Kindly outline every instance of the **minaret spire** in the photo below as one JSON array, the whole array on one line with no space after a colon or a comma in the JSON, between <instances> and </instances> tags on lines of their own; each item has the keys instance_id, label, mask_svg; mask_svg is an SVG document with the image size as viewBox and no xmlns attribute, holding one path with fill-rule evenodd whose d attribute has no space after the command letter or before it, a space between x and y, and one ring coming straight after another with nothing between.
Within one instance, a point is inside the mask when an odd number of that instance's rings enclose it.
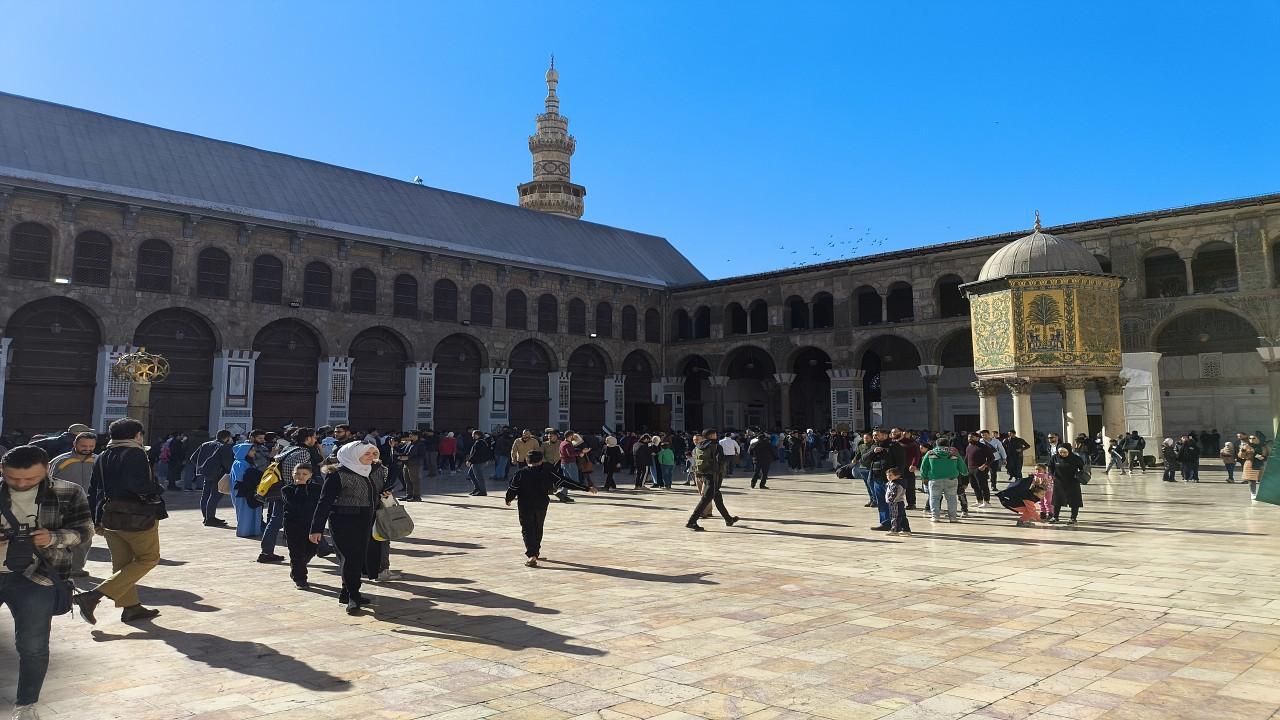
<instances>
[{"instance_id":1,"label":"minaret spire","mask_svg":"<svg viewBox=\"0 0 1280 720\"><path fill-rule=\"evenodd\" d=\"M518 186L520 207L577 218L581 218L584 210L585 187L570 182L570 160L576 149L576 141L568 132L568 119L559 112L560 105L557 93L559 78L553 53L546 74L547 93L544 113L537 116L535 134L529 136L528 146L533 157L533 180Z\"/></svg>"}]
</instances>

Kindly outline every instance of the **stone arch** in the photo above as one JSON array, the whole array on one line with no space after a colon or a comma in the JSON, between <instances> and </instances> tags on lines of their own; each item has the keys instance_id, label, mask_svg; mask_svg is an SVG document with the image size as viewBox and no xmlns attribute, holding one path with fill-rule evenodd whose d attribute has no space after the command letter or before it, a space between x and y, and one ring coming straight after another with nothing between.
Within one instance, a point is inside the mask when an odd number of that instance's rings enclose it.
<instances>
[{"instance_id":1,"label":"stone arch","mask_svg":"<svg viewBox=\"0 0 1280 720\"><path fill-rule=\"evenodd\" d=\"M749 304L748 309L748 334L758 334L768 332L769 327L768 304L766 300L762 299L756 299Z\"/></svg>"},{"instance_id":2,"label":"stone arch","mask_svg":"<svg viewBox=\"0 0 1280 720\"><path fill-rule=\"evenodd\" d=\"M632 305L627 304L623 307L621 313L621 339L625 341L635 341L639 338L638 331L638 316L636 308Z\"/></svg>"},{"instance_id":3,"label":"stone arch","mask_svg":"<svg viewBox=\"0 0 1280 720\"><path fill-rule=\"evenodd\" d=\"M566 330L568 334L583 336L587 335L586 305L584 301L576 297L571 299L567 305L567 309Z\"/></svg>"},{"instance_id":4,"label":"stone arch","mask_svg":"<svg viewBox=\"0 0 1280 720\"><path fill-rule=\"evenodd\" d=\"M854 356L859 358L857 367L864 372L864 427L871 427L878 423L873 415L873 403L880 402L884 414L878 421L882 423L892 423L898 409L888 400L894 391L916 391L923 395L923 382L917 369L925 355L915 343L901 336L892 334L882 334L869 339L862 344Z\"/></svg>"},{"instance_id":5,"label":"stone arch","mask_svg":"<svg viewBox=\"0 0 1280 720\"><path fill-rule=\"evenodd\" d=\"M251 268L251 298L253 302L278 305L282 302L283 296L284 274L284 263L275 255L268 253L263 253L254 258Z\"/></svg>"},{"instance_id":6,"label":"stone arch","mask_svg":"<svg viewBox=\"0 0 1280 720\"><path fill-rule=\"evenodd\" d=\"M678 308L673 313L671 325L671 333L670 340L676 341L693 339L693 325L691 316L685 308Z\"/></svg>"},{"instance_id":7,"label":"stone arch","mask_svg":"<svg viewBox=\"0 0 1280 720\"><path fill-rule=\"evenodd\" d=\"M595 314L595 330L597 335L602 338L613 338L613 308L612 304L606 301L601 301L596 305Z\"/></svg>"},{"instance_id":8,"label":"stone arch","mask_svg":"<svg viewBox=\"0 0 1280 720\"><path fill-rule=\"evenodd\" d=\"M544 293L537 299L537 330L541 333L559 333L558 299L550 293Z\"/></svg>"},{"instance_id":9,"label":"stone arch","mask_svg":"<svg viewBox=\"0 0 1280 720\"><path fill-rule=\"evenodd\" d=\"M152 409L150 435L161 439L176 430L192 430L202 426L208 427L210 398L215 357L220 345L215 325L200 313L187 308L173 307L158 311L143 319L136 328L132 341L135 346L143 347L168 359L171 369L168 379L153 386L150 395Z\"/></svg>"},{"instance_id":10,"label":"stone arch","mask_svg":"<svg viewBox=\"0 0 1280 720\"><path fill-rule=\"evenodd\" d=\"M721 365L722 373L727 379L723 392L722 418L715 418L729 428L739 429L749 426L774 426L781 421L779 389L774 376L777 371L776 362L767 350L757 345L742 344L726 353Z\"/></svg>"},{"instance_id":11,"label":"stone arch","mask_svg":"<svg viewBox=\"0 0 1280 720\"><path fill-rule=\"evenodd\" d=\"M528 303L526 294L517 288L507 291L505 302L505 327L509 329L528 330Z\"/></svg>"},{"instance_id":12,"label":"stone arch","mask_svg":"<svg viewBox=\"0 0 1280 720\"><path fill-rule=\"evenodd\" d=\"M709 378L713 373L706 358L697 354L684 356L676 366L684 380L685 426L691 432L699 432L711 417L710 413L705 411L705 406L711 402Z\"/></svg>"},{"instance_id":13,"label":"stone arch","mask_svg":"<svg viewBox=\"0 0 1280 720\"><path fill-rule=\"evenodd\" d=\"M197 256L196 263L196 293L197 297L209 299L230 299L231 271L231 260L229 254L221 248L210 246L201 250Z\"/></svg>"},{"instance_id":14,"label":"stone arch","mask_svg":"<svg viewBox=\"0 0 1280 720\"><path fill-rule=\"evenodd\" d=\"M22 222L11 229L9 239L9 277L48 281L52 273L52 250L55 234L53 229L41 223L33 222Z\"/></svg>"},{"instance_id":15,"label":"stone arch","mask_svg":"<svg viewBox=\"0 0 1280 720\"><path fill-rule=\"evenodd\" d=\"M644 318L644 338L645 342L654 343L660 343L662 338L661 315L659 311L655 308L649 308L645 311Z\"/></svg>"},{"instance_id":16,"label":"stone arch","mask_svg":"<svg viewBox=\"0 0 1280 720\"><path fill-rule=\"evenodd\" d=\"M743 335L748 334L748 316L747 312L739 302L731 302L726 308L723 321L724 325L723 331L724 336Z\"/></svg>"},{"instance_id":17,"label":"stone arch","mask_svg":"<svg viewBox=\"0 0 1280 720\"><path fill-rule=\"evenodd\" d=\"M332 308L333 274L332 268L325 262L316 260L305 264L303 275L303 296L302 305L307 308L328 309Z\"/></svg>"},{"instance_id":18,"label":"stone arch","mask_svg":"<svg viewBox=\"0 0 1280 720\"><path fill-rule=\"evenodd\" d=\"M135 274L135 289L142 291L168 293L172 292L173 262L174 255L172 245L163 239L151 238L139 243L136 253Z\"/></svg>"},{"instance_id":19,"label":"stone arch","mask_svg":"<svg viewBox=\"0 0 1280 720\"><path fill-rule=\"evenodd\" d=\"M77 285L83 285L99 287L109 287L111 278L113 239L105 233L97 230L86 230L77 235L74 242L72 266L72 282Z\"/></svg>"},{"instance_id":20,"label":"stone arch","mask_svg":"<svg viewBox=\"0 0 1280 720\"><path fill-rule=\"evenodd\" d=\"M446 278L440 278L433 284L433 293L432 318L439 322L458 322L458 288L454 282Z\"/></svg>"},{"instance_id":21,"label":"stone arch","mask_svg":"<svg viewBox=\"0 0 1280 720\"><path fill-rule=\"evenodd\" d=\"M786 325L786 330L807 330L811 327L810 310L808 302L798 295L792 295L785 300L784 305L787 314Z\"/></svg>"},{"instance_id":22,"label":"stone arch","mask_svg":"<svg viewBox=\"0 0 1280 720\"><path fill-rule=\"evenodd\" d=\"M1215 240L1204 243L1197 248L1191 264L1195 294L1234 292L1239 290L1239 279L1235 247L1229 243Z\"/></svg>"},{"instance_id":23,"label":"stone arch","mask_svg":"<svg viewBox=\"0 0 1280 720\"><path fill-rule=\"evenodd\" d=\"M291 423L310 425L314 421L320 362L327 354L321 335L308 324L295 318L285 318L271 322L257 332L251 347L260 354L255 365L252 405L255 424L261 427L275 429Z\"/></svg>"},{"instance_id":24,"label":"stone arch","mask_svg":"<svg viewBox=\"0 0 1280 720\"><path fill-rule=\"evenodd\" d=\"M348 308L350 312L372 314L377 312L378 296L378 279L376 274L373 270L361 267L353 270L349 276L348 299Z\"/></svg>"},{"instance_id":25,"label":"stone arch","mask_svg":"<svg viewBox=\"0 0 1280 720\"><path fill-rule=\"evenodd\" d=\"M694 339L703 339L710 338L711 334L711 315L709 306L702 305L696 308L692 316L692 330Z\"/></svg>"},{"instance_id":26,"label":"stone arch","mask_svg":"<svg viewBox=\"0 0 1280 720\"><path fill-rule=\"evenodd\" d=\"M97 373L97 359L103 335L99 319L87 306L65 297L47 297L22 305L10 315L4 329L4 335L12 340L4 404L5 430L21 429L29 433L65 428L74 423L92 424Z\"/></svg>"},{"instance_id":27,"label":"stone arch","mask_svg":"<svg viewBox=\"0 0 1280 720\"><path fill-rule=\"evenodd\" d=\"M624 424L627 429L657 429L658 418L652 399L652 384L657 377L658 367L654 358L645 350L634 350L625 357L619 369L624 375Z\"/></svg>"},{"instance_id":28,"label":"stone arch","mask_svg":"<svg viewBox=\"0 0 1280 720\"><path fill-rule=\"evenodd\" d=\"M494 302L492 289L484 284L476 284L470 290L470 321L472 325L481 326L493 326L493 306Z\"/></svg>"},{"instance_id":29,"label":"stone arch","mask_svg":"<svg viewBox=\"0 0 1280 720\"><path fill-rule=\"evenodd\" d=\"M586 344L578 347L570 355L566 363L567 369L571 374L570 381L570 416L572 428L584 432L595 432L606 423L604 381L609 372L608 358L602 350L594 345Z\"/></svg>"},{"instance_id":30,"label":"stone arch","mask_svg":"<svg viewBox=\"0 0 1280 720\"><path fill-rule=\"evenodd\" d=\"M787 390L790 394L790 417L782 417L783 427L826 429L831 425L831 388L830 377L826 371L833 366L832 357L823 349L814 345L797 349L787 369L796 376Z\"/></svg>"},{"instance_id":31,"label":"stone arch","mask_svg":"<svg viewBox=\"0 0 1280 720\"><path fill-rule=\"evenodd\" d=\"M935 299L938 318L944 318L963 317L968 316L970 311L968 299L960 289L960 285L964 283L962 277L956 274L946 274L939 278L935 284Z\"/></svg>"},{"instance_id":32,"label":"stone arch","mask_svg":"<svg viewBox=\"0 0 1280 720\"><path fill-rule=\"evenodd\" d=\"M820 291L814 295L811 306L812 318L812 328L817 329L828 329L834 327L834 299L831 293L824 291Z\"/></svg>"},{"instance_id":33,"label":"stone arch","mask_svg":"<svg viewBox=\"0 0 1280 720\"><path fill-rule=\"evenodd\" d=\"M971 331L968 327L951 332L938 343L935 359L935 363L949 369L958 368L972 367L974 361L973 356Z\"/></svg>"},{"instance_id":34,"label":"stone arch","mask_svg":"<svg viewBox=\"0 0 1280 720\"><path fill-rule=\"evenodd\" d=\"M1109 256L1101 253L1094 253L1094 257L1098 262L1103 273L1112 273L1112 261Z\"/></svg>"},{"instance_id":35,"label":"stone arch","mask_svg":"<svg viewBox=\"0 0 1280 720\"><path fill-rule=\"evenodd\" d=\"M394 329L383 326L374 326L361 331L351 342L347 355L352 358L348 420L358 429L374 427L384 431L400 429L403 423L403 411L405 391L405 367L412 355L409 344Z\"/></svg>"},{"instance_id":36,"label":"stone arch","mask_svg":"<svg viewBox=\"0 0 1280 720\"><path fill-rule=\"evenodd\" d=\"M419 284L417 278L408 273L401 273L395 277L393 285L393 316L415 320L419 319Z\"/></svg>"},{"instance_id":37,"label":"stone arch","mask_svg":"<svg viewBox=\"0 0 1280 720\"><path fill-rule=\"evenodd\" d=\"M1185 310L1166 319L1155 327L1152 332L1151 348L1165 356L1195 355L1212 352L1237 353L1253 353L1258 345L1257 338L1262 334L1249 318L1233 309L1214 307L1201 307Z\"/></svg>"},{"instance_id":38,"label":"stone arch","mask_svg":"<svg viewBox=\"0 0 1280 720\"><path fill-rule=\"evenodd\" d=\"M854 291L854 298L855 326L864 326L880 324L884 321L883 299L877 289L869 285L863 285Z\"/></svg>"},{"instance_id":39,"label":"stone arch","mask_svg":"<svg viewBox=\"0 0 1280 720\"><path fill-rule=\"evenodd\" d=\"M479 422L480 376L482 367L489 367L485 346L478 339L463 333L455 333L444 338L437 344L431 359L436 363L435 390L435 430L460 432L469 427L477 427Z\"/></svg>"},{"instance_id":40,"label":"stone arch","mask_svg":"<svg viewBox=\"0 0 1280 720\"><path fill-rule=\"evenodd\" d=\"M531 337L515 345L508 357L508 366L511 370L510 379L510 424L519 430L530 429L538 436L550 420L551 398L549 374L559 369L554 352L546 343Z\"/></svg>"},{"instance_id":41,"label":"stone arch","mask_svg":"<svg viewBox=\"0 0 1280 720\"><path fill-rule=\"evenodd\" d=\"M889 323L908 322L915 320L914 298L912 286L906 281L896 281L889 286L885 301L885 317Z\"/></svg>"},{"instance_id":42,"label":"stone arch","mask_svg":"<svg viewBox=\"0 0 1280 720\"><path fill-rule=\"evenodd\" d=\"M1181 257L1171 249L1161 247L1150 250L1143 256L1143 278L1146 298L1180 297L1188 294L1185 265Z\"/></svg>"}]
</instances>

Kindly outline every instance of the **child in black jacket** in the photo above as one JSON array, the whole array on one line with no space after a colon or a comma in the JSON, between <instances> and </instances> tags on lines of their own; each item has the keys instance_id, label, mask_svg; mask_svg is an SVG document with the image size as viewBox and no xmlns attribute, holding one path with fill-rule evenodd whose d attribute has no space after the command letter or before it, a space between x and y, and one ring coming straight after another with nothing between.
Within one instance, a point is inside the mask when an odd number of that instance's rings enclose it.
<instances>
[{"instance_id":1,"label":"child in black jacket","mask_svg":"<svg viewBox=\"0 0 1280 720\"><path fill-rule=\"evenodd\" d=\"M291 566L290 575L297 589L304 590L309 589L307 564L316 555L317 545L309 541L310 526L321 496L321 484L312 482L312 465L300 463L294 467L292 482L281 489L284 506L284 528Z\"/></svg>"}]
</instances>

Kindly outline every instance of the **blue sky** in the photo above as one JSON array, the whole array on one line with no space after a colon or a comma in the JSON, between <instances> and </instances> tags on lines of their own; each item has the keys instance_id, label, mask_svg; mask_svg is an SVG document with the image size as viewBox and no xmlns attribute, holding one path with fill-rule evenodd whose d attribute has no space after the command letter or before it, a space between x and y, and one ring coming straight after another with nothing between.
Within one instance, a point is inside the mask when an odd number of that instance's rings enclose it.
<instances>
[{"instance_id":1,"label":"blue sky","mask_svg":"<svg viewBox=\"0 0 1280 720\"><path fill-rule=\"evenodd\" d=\"M573 178L588 187L586 219L666 236L711 278L997 233L1029 226L1034 208L1051 224L1280 191L1279 4L1179 2L1034 3L504 2L428 3L90 2L0 0L0 89L405 179L420 175L431 185L508 202L532 170L525 142L545 94L542 78L549 52L556 53L563 109L579 142Z\"/></svg>"}]
</instances>

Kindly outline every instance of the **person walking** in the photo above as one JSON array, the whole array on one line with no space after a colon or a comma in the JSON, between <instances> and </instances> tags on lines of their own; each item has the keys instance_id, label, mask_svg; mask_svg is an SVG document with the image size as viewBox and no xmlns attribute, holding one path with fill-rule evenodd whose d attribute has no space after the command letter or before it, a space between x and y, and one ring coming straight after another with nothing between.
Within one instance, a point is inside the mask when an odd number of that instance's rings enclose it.
<instances>
[{"instance_id":1,"label":"person walking","mask_svg":"<svg viewBox=\"0 0 1280 720\"><path fill-rule=\"evenodd\" d=\"M862 457L861 464L867 470L873 499L877 507L879 524L870 529L888 532L891 528L891 511L886 499L887 471L891 468L897 468L901 473L905 462L901 446L889 438L888 434L880 427L873 432L873 441Z\"/></svg>"},{"instance_id":2,"label":"person walking","mask_svg":"<svg viewBox=\"0 0 1280 720\"><path fill-rule=\"evenodd\" d=\"M1067 446L1058 446L1056 453L1056 461L1051 469L1053 484L1053 513L1049 520L1055 523L1059 521L1061 507L1066 506L1071 509L1069 524L1077 524L1079 509L1083 507L1082 492L1082 482L1087 472L1088 461L1079 454L1073 452Z\"/></svg>"},{"instance_id":3,"label":"person walking","mask_svg":"<svg viewBox=\"0 0 1280 720\"><path fill-rule=\"evenodd\" d=\"M377 446L356 440L338 448L334 463L326 463L322 468L323 479L320 498L311 522L309 542L319 545L327 521L331 529L334 542L341 556L342 590L338 599L349 615L356 615L370 600L360 592L368 547L372 534L374 515L380 495L390 495L384 489L388 472L379 461Z\"/></svg>"},{"instance_id":4,"label":"person walking","mask_svg":"<svg viewBox=\"0 0 1280 720\"><path fill-rule=\"evenodd\" d=\"M281 563L285 558L275 553L279 532L284 529L285 507L283 491L294 481L296 467L305 466L314 473L314 462L316 458L312 451L317 442L315 431L308 427L296 428L286 435L284 445L272 460L277 466L279 481L270 489L264 499L267 504L267 521L263 529L258 563ZM286 546L295 541L286 532Z\"/></svg>"},{"instance_id":5,"label":"person walking","mask_svg":"<svg viewBox=\"0 0 1280 720\"><path fill-rule=\"evenodd\" d=\"M505 505L510 506L513 501L518 501L518 514L525 551L525 566L536 567L540 556L546 516L550 502L549 497L554 494L558 476L545 462L541 450L534 450L527 453L526 458L527 465L516 472L509 484L505 497Z\"/></svg>"},{"instance_id":6,"label":"person walking","mask_svg":"<svg viewBox=\"0 0 1280 720\"><path fill-rule=\"evenodd\" d=\"M8 450L0 460L3 477L0 487L0 605L7 606L13 620L15 645L18 657L16 676L8 673L7 678L16 679L15 720L39 720L36 708L49 664L49 640L55 601L55 583L60 582L72 571L75 549L89 543L93 533L91 514L84 489L75 484L50 477L49 455L39 446L25 445ZM19 531L23 525L30 529L24 533Z\"/></svg>"},{"instance_id":7,"label":"person walking","mask_svg":"<svg viewBox=\"0 0 1280 720\"><path fill-rule=\"evenodd\" d=\"M672 482L675 466L675 455L669 442L662 442L658 451L657 458L660 473L659 480L661 486L668 490L672 488Z\"/></svg>"},{"instance_id":8,"label":"person walking","mask_svg":"<svg viewBox=\"0 0 1280 720\"><path fill-rule=\"evenodd\" d=\"M605 436L605 446L601 453L601 461L605 478L604 485L604 490L609 491L616 490L617 486L614 477L615 473L621 472L624 455L622 449L619 445L616 436Z\"/></svg>"},{"instance_id":9,"label":"person walking","mask_svg":"<svg viewBox=\"0 0 1280 720\"><path fill-rule=\"evenodd\" d=\"M1007 457L1006 468L1009 481L1012 482L1022 478L1026 450L1030 449L1030 445L1023 439L1018 436L1015 430L1009 430L1003 442L1004 449Z\"/></svg>"},{"instance_id":10,"label":"person walking","mask_svg":"<svg viewBox=\"0 0 1280 720\"><path fill-rule=\"evenodd\" d=\"M1240 445L1238 456L1242 466L1242 478L1249 482L1251 499L1256 500L1259 482L1269 454L1269 448L1258 433L1248 435L1246 442Z\"/></svg>"},{"instance_id":11,"label":"person walking","mask_svg":"<svg viewBox=\"0 0 1280 720\"><path fill-rule=\"evenodd\" d=\"M723 477L732 477L734 467L737 463L740 450L740 446L731 433L727 433L726 436L719 441L722 451L723 462L725 466L723 474Z\"/></svg>"},{"instance_id":12,"label":"person walking","mask_svg":"<svg viewBox=\"0 0 1280 720\"><path fill-rule=\"evenodd\" d=\"M313 467L309 462L293 465L289 476L282 475L281 501L283 505L284 529L290 562L290 576L298 590L309 589L307 564L317 554L318 546L309 541L310 527L321 496L320 482L313 482Z\"/></svg>"},{"instance_id":13,"label":"person walking","mask_svg":"<svg viewBox=\"0 0 1280 720\"><path fill-rule=\"evenodd\" d=\"M687 529L701 532L706 530L698 522L710 505L714 504L728 526L732 526L739 521L738 517L730 515L724 503L721 491L724 467L723 449L717 440L717 429L707 428L701 434L703 439L694 449L694 474L702 479L703 487L701 498L686 524Z\"/></svg>"},{"instance_id":14,"label":"person walking","mask_svg":"<svg viewBox=\"0 0 1280 720\"><path fill-rule=\"evenodd\" d=\"M1238 455L1238 451L1235 446L1231 441L1226 441L1222 446L1219 452L1219 457L1224 466L1227 476L1226 483L1233 484L1236 482L1235 477L1235 468L1239 460Z\"/></svg>"},{"instance_id":15,"label":"person walking","mask_svg":"<svg viewBox=\"0 0 1280 720\"><path fill-rule=\"evenodd\" d=\"M994 454L990 445L982 440L980 435L976 433L971 433L965 451L965 458L969 471L970 482L977 500L979 509L987 507L990 500L990 488L988 484L988 473Z\"/></svg>"},{"instance_id":16,"label":"person walking","mask_svg":"<svg viewBox=\"0 0 1280 720\"><path fill-rule=\"evenodd\" d=\"M947 504L948 522L958 522L957 509L958 490L961 479L968 477L968 469L964 458L954 448L939 442L936 446L928 450L921 461L920 474L927 484L928 496L928 511L933 522L941 521L941 507L944 497ZM967 506L963 509L967 514Z\"/></svg>"},{"instance_id":17,"label":"person walking","mask_svg":"<svg viewBox=\"0 0 1280 720\"><path fill-rule=\"evenodd\" d=\"M168 517L163 497L164 488L155 481L145 452L143 426L139 421L126 417L112 422L109 427L110 441L95 463L91 484L89 503L95 527L105 537L110 551L114 574L92 589L74 596L73 601L83 618L91 624L96 624L95 609L103 597L111 598L122 610L121 621L127 623L146 621L160 615L159 610L142 606L136 584L159 563L160 557L159 521Z\"/></svg>"},{"instance_id":18,"label":"person walking","mask_svg":"<svg viewBox=\"0 0 1280 720\"><path fill-rule=\"evenodd\" d=\"M756 489L758 481L760 489L766 489L770 470L776 453L768 435L763 433L757 433L755 437L750 441L748 450L753 460L754 469L751 481L751 487Z\"/></svg>"},{"instance_id":19,"label":"person walking","mask_svg":"<svg viewBox=\"0 0 1280 720\"><path fill-rule=\"evenodd\" d=\"M489 443L484 441L483 431L475 430L471 435L473 441L470 447L465 460L466 475L473 485L473 490L468 494L472 496L487 496L486 479L492 475L493 452Z\"/></svg>"},{"instance_id":20,"label":"person walking","mask_svg":"<svg viewBox=\"0 0 1280 720\"><path fill-rule=\"evenodd\" d=\"M91 484L93 468L96 460L95 450L97 443L97 435L92 432L81 432L76 438L72 450L55 457L49 465L49 474L52 479L77 485L87 494ZM73 578L88 577L85 567L94 534L90 533L88 540L77 544L72 549L72 565L66 577Z\"/></svg>"},{"instance_id":21,"label":"person walking","mask_svg":"<svg viewBox=\"0 0 1280 720\"><path fill-rule=\"evenodd\" d=\"M234 507L237 521L236 532L237 536L243 538L261 538L263 527L261 507L255 504L254 495L257 487L259 476L253 466L253 458L257 447L251 442L242 442L233 446L232 450L235 459L229 476L232 502Z\"/></svg>"},{"instance_id":22,"label":"person walking","mask_svg":"<svg viewBox=\"0 0 1280 720\"><path fill-rule=\"evenodd\" d=\"M218 489L219 480L225 475L229 476L235 459L231 446L232 442L232 433L225 429L219 431L214 438L198 447L191 456L191 463L196 466L195 477L197 484L202 484L201 508L204 526L217 527L225 527L227 522L216 517L217 506L223 496Z\"/></svg>"},{"instance_id":23,"label":"person walking","mask_svg":"<svg viewBox=\"0 0 1280 720\"><path fill-rule=\"evenodd\" d=\"M421 475L423 459L422 441L417 431L410 431L402 435L402 441L397 449L397 459L401 464L405 493L401 500L407 502L422 502L421 491Z\"/></svg>"}]
</instances>

